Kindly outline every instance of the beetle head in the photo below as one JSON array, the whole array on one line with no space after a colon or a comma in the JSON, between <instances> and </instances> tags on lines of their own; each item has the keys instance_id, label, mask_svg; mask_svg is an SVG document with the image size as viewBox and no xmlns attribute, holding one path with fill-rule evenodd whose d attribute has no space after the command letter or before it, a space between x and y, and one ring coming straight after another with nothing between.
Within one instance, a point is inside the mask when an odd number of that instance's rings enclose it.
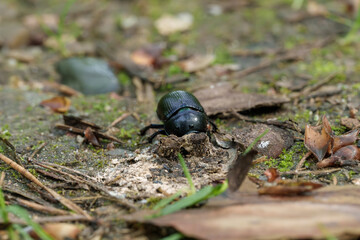
<instances>
[{"instance_id":1,"label":"beetle head","mask_svg":"<svg viewBox=\"0 0 360 240\"><path fill-rule=\"evenodd\" d=\"M194 132L206 132L207 130L207 117L205 113L201 112L191 109L184 109L178 112L164 123L164 127L167 134L173 134L179 137L180 137L186 134Z\"/></svg>"}]
</instances>

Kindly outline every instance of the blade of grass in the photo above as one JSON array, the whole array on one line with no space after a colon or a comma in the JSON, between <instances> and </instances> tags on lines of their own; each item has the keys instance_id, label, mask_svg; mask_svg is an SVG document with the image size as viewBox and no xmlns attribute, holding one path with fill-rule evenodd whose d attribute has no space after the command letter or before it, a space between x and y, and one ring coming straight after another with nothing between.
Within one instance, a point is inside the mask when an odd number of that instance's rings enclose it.
<instances>
[{"instance_id":1,"label":"blade of grass","mask_svg":"<svg viewBox=\"0 0 360 240\"><path fill-rule=\"evenodd\" d=\"M210 186L205 186L205 187L201 189L197 192L194 194L187 197L183 198L176 202L163 208L159 213L153 215L153 217L157 217L173 213L174 212L178 211L187 207L194 205L199 202L203 200L212 193L214 187Z\"/></svg>"},{"instance_id":2,"label":"blade of grass","mask_svg":"<svg viewBox=\"0 0 360 240\"><path fill-rule=\"evenodd\" d=\"M32 236L31 238L30 236L21 226L17 224L13 224L14 229L18 232L20 233L21 237L21 239L26 240L33 240Z\"/></svg>"},{"instance_id":3,"label":"blade of grass","mask_svg":"<svg viewBox=\"0 0 360 240\"><path fill-rule=\"evenodd\" d=\"M161 240L178 240L184 238L184 235L180 233L175 233L173 234L168 236L160 239Z\"/></svg>"},{"instance_id":4,"label":"blade of grass","mask_svg":"<svg viewBox=\"0 0 360 240\"><path fill-rule=\"evenodd\" d=\"M266 129L263 133L258 136L246 149L243 154L244 155L246 155L254 146L262 137L268 133L270 129Z\"/></svg>"},{"instance_id":5,"label":"blade of grass","mask_svg":"<svg viewBox=\"0 0 360 240\"><path fill-rule=\"evenodd\" d=\"M168 205L172 202L177 198L181 196L181 194L185 191L181 190L171 196L167 198L165 198L158 202L153 208L153 210L158 210Z\"/></svg>"},{"instance_id":6,"label":"blade of grass","mask_svg":"<svg viewBox=\"0 0 360 240\"><path fill-rule=\"evenodd\" d=\"M184 172L185 177L186 177L190 187L190 191L189 195L191 195L195 193L196 191L196 189L193 183L192 178L188 169L185 163L184 159L180 153L178 153L178 156L180 164Z\"/></svg>"},{"instance_id":7,"label":"blade of grass","mask_svg":"<svg viewBox=\"0 0 360 240\"><path fill-rule=\"evenodd\" d=\"M6 207L6 211L12 213L25 221L26 221L27 224L32 227L35 232L39 237L40 239L45 240L53 240L53 238L46 233L39 224L33 221L32 220L29 215L28 211L19 206L15 205L11 205Z\"/></svg>"},{"instance_id":8,"label":"blade of grass","mask_svg":"<svg viewBox=\"0 0 360 240\"><path fill-rule=\"evenodd\" d=\"M8 212L6 208L5 201L2 189L0 186L0 215L4 222L4 224L9 223ZM7 228L9 239L12 240L18 239L15 234L14 229L12 225L11 225Z\"/></svg>"}]
</instances>

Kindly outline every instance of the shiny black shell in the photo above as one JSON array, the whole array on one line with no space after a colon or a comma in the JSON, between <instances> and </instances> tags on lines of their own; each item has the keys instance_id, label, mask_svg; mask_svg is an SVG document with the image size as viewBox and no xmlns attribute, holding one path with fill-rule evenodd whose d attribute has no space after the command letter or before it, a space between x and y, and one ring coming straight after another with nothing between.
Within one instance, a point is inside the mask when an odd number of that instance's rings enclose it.
<instances>
[{"instance_id":1,"label":"shiny black shell","mask_svg":"<svg viewBox=\"0 0 360 240\"><path fill-rule=\"evenodd\" d=\"M157 108L157 115L160 120L164 122L171 118L175 113L184 108L189 108L204 113L204 110L197 98L195 96L188 92L179 90L180 91L174 91L167 94L162 97L159 102Z\"/></svg>"}]
</instances>

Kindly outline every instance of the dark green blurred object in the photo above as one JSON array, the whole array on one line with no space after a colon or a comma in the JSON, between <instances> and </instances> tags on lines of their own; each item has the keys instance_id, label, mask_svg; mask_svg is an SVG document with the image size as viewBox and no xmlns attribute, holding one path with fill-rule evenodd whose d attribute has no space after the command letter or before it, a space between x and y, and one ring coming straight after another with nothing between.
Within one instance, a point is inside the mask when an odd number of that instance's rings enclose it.
<instances>
[{"instance_id":1,"label":"dark green blurred object","mask_svg":"<svg viewBox=\"0 0 360 240\"><path fill-rule=\"evenodd\" d=\"M61 78L61 83L70 87L82 93L89 95L95 94L99 94L111 92L119 92L123 89L119 83L117 78L110 68L108 64L104 60L89 57L79 58L75 58L70 58L64 59L56 63L55 66L56 71L60 74Z\"/></svg>"}]
</instances>

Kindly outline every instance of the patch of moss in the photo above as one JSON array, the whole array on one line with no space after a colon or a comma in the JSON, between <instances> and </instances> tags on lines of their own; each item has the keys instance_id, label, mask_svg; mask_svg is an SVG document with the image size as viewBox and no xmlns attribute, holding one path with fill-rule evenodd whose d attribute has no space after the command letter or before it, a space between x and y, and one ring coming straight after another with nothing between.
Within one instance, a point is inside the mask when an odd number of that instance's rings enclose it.
<instances>
[{"instance_id":1,"label":"patch of moss","mask_svg":"<svg viewBox=\"0 0 360 240\"><path fill-rule=\"evenodd\" d=\"M333 131L335 135L340 135L346 132L347 128L344 126L331 126L331 128Z\"/></svg>"},{"instance_id":2,"label":"patch of moss","mask_svg":"<svg viewBox=\"0 0 360 240\"><path fill-rule=\"evenodd\" d=\"M213 63L213 65L219 64L223 64L232 63L234 62L234 60L227 47L225 46L221 46L215 49L215 59Z\"/></svg>"},{"instance_id":3,"label":"patch of moss","mask_svg":"<svg viewBox=\"0 0 360 240\"><path fill-rule=\"evenodd\" d=\"M302 122L309 123L313 114L313 112L309 110L305 109L305 110L297 112L293 117L293 120L296 122Z\"/></svg>"},{"instance_id":4,"label":"patch of moss","mask_svg":"<svg viewBox=\"0 0 360 240\"><path fill-rule=\"evenodd\" d=\"M296 162L302 158L303 156L307 151L305 147L303 142L297 142L289 149L288 150L284 149L281 155L276 159L272 159L264 163L269 167L273 167L277 168L279 172L283 172L291 170Z\"/></svg>"}]
</instances>

